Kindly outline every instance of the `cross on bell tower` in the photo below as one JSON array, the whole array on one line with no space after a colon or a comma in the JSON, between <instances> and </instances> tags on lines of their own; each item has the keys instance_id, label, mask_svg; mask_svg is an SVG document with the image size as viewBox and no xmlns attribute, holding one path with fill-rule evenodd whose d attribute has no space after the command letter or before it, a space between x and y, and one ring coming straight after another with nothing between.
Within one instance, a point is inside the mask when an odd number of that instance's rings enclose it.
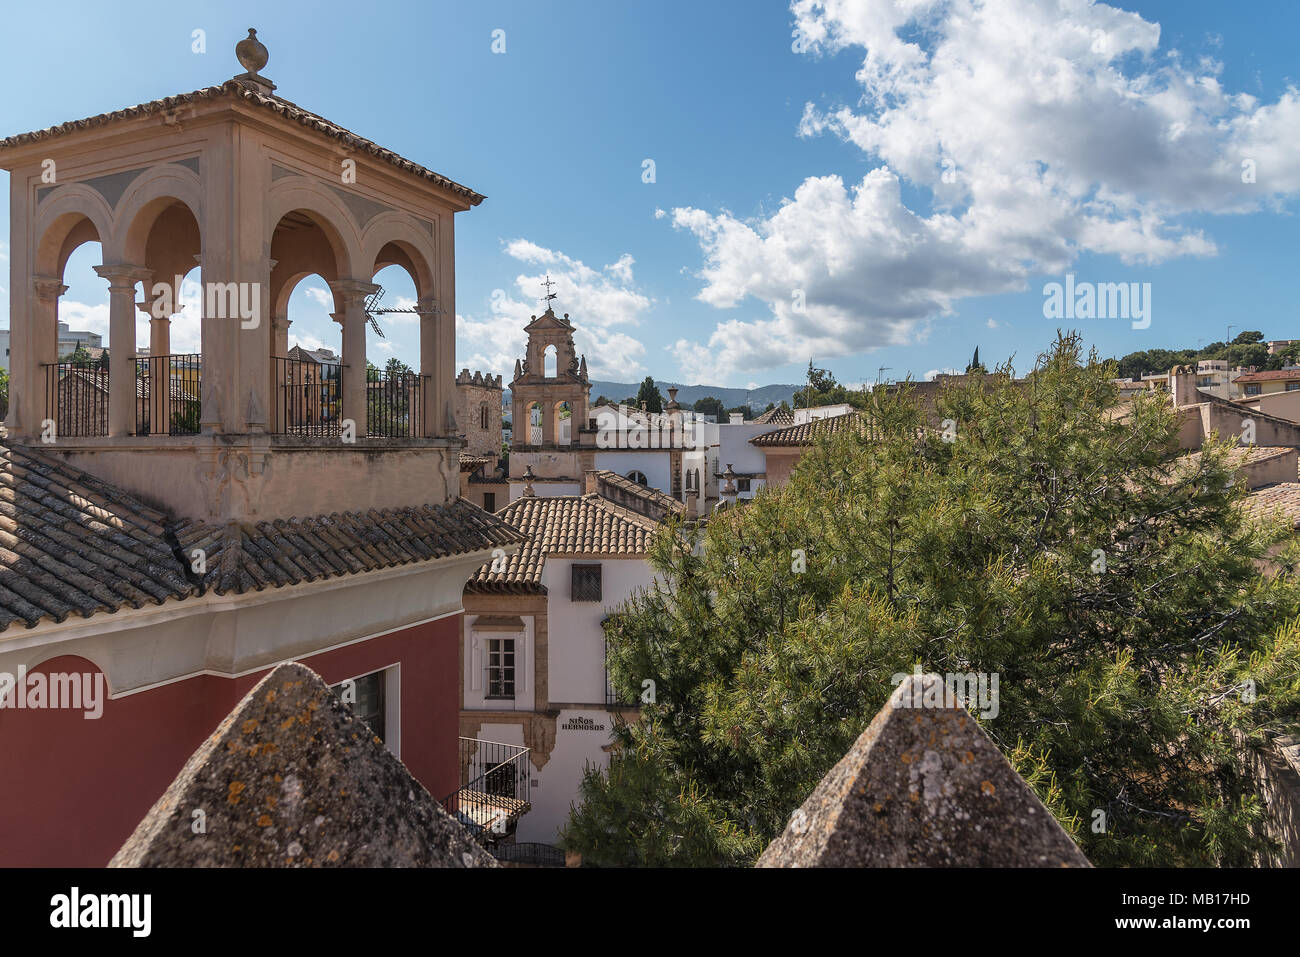
<instances>
[{"instance_id":1,"label":"cross on bell tower","mask_svg":"<svg viewBox=\"0 0 1300 957\"><path fill-rule=\"evenodd\" d=\"M539 300L547 311L551 311L550 301L556 299L558 294L552 292L551 287L556 284L549 278L549 272L547 272L545 281L542 284L546 290L546 294Z\"/></svg>"}]
</instances>

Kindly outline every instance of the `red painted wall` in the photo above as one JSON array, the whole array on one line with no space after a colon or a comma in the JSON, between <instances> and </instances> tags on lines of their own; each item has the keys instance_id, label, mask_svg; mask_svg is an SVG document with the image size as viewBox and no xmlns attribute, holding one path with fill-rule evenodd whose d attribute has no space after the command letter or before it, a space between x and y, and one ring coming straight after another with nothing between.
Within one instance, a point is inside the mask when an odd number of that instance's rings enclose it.
<instances>
[{"instance_id":1,"label":"red painted wall","mask_svg":"<svg viewBox=\"0 0 1300 957\"><path fill-rule=\"evenodd\" d=\"M252 687L265 676L266 670L237 679L199 676L105 702L101 718L87 721L81 711L0 709L0 866L105 866L198 747ZM458 747L458 648L461 614L301 659L331 684L400 663L401 757L412 774L440 801L459 786ZM97 672L96 667L84 659L64 655L41 664L40 672Z\"/></svg>"}]
</instances>

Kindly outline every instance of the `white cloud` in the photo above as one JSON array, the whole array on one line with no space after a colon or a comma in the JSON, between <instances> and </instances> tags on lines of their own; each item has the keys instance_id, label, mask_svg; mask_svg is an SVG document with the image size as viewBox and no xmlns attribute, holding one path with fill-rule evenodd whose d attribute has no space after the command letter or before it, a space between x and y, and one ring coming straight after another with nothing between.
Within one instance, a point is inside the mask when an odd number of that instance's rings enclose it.
<instances>
[{"instance_id":1,"label":"white cloud","mask_svg":"<svg viewBox=\"0 0 1300 957\"><path fill-rule=\"evenodd\" d=\"M306 297L317 305L323 308L328 312L333 312L335 305L334 299L332 294L329 290L317 286L305 285L301 290Z\"/></svg>"},{"instance_id":2,"label":"white cloud","mask_svg":"<svg viewBox=\"0 0 1300 957\"><path fill-rule=\"evenodd\" d=\"M1001 326L996 320L990 317L986 321L986 325L990 330L997 329Z\"/></svg>"},{"instance_id":3,"label":"white cloud","mask_svg":"<svg viewBox=\"0 0 1300 957\"><path fill-rule=\"evenodd\" d=\"M925 338L930 318L949 312L960 298L1022 290L1032 275L1062 273L1082 252L1115 256L1128 265L1215 254L1215 242L1179 219L1192 213L1244 213L1273 208L1300 191L1300 92L1293 87L1272 104L1222 88L1214 58L1186 65L1177 53L1159 54L1160 27L1122 9L1078 0L794 0L795 26L823 51L859 50L863 57L856 77L865 94L859 104L824 109L807 104L799 130L802 135L832 134L858 146L879 165L849 187L837 176L809 176L775 213L750 221L724 211L677 208L670 213L674 227L694 233L704 255L702 301L727 310L754 298L767 306L762 318L730 318L718 323L704 345L681 341L673 347L680 360L724 374L788 364L791 356L850 354ZM902 181L929 193L929 206L904 203ZM1242 163L1253 160L1257 182L1242 183ZM796 290L802 290L807 308L796 310Z\"/></svg>"},{"instance_id":4,"label":"white cloud","mask_svg":"<svg viewBox=\"0 0 1300 957\"><path fill-rule=\"evenodd\" d=\"M652 304L650 299L636 290L632 256L625 253L611 264L597 270L561 252L549 249L525 239L516 239L505 243L504 252L518 261L544 268L515 276L513 291L494 290L488 315L457 315L458 366L503 374L507 381L511 378L515 360L524 356L527 335L522 330L532 317L546 308L539 302L547 274L552 280L557 314L569 313L574 326L577 351L586 355L590 377L628 381L643 377L647 373L640 360L645 354L645 346L625 330L636 327Z\"/></svg>"}]
</instances>

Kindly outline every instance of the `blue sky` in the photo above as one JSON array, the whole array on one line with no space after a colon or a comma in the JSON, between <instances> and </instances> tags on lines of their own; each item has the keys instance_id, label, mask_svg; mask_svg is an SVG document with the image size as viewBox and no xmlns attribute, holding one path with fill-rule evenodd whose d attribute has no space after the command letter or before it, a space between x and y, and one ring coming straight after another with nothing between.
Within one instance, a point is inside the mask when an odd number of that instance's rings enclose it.
<instances>
[{"instance_id":1,"label":"blue sky","mask_svg":"<svg viewBox=\"0 0 1300 957\"><path fill-rule=\"evenodd\" d=\"M1229 326L1262 330L1269 338L1300 338L1292 279L1297 248L1296 195L1300 190L1300 115L1293 54L1300 5L1260 2L1244 13L1221 3L1134 3L1113 7L1066 0L931 3L913 20L881 0L700 3L155 3L62 5L55 30L47 8L26 4L7 10L0 69L6 96L0 135L30 130L223 81L240 71L231 50L251 25L267 45L277 93L489 196L457 221L458 365L510 374L546 271L558 281L558 308L571 314L594 377L632 380L644 377L733 386L798 381L810 357L848 383L963 367L977 344L986 363L1016 354L1021 369L1051 341L1058 323L1043 317L1043 285L1073 271L1079 281L1151 283L1151 324L1143 330L1114 317L1072 323L1105 354L1223 339ZM84 246L69 265L63 318L106 331L106 289L90 270L98 250ZM307 344L339 345L311 279L291 301L294 334ZM373 355L416 360L415 325L389 316L387 343L371 340ZM410 282L395 269L379 277L392 301L410 294ZM1256 183L1240 183L1242 160L1256 164ZM193 30L205 30L207 53L191 52ZM493 53L493 30L504 30L505 53ZM644 182L644 161L654 160L654 182Z\"/></svg>"}]
</instances>

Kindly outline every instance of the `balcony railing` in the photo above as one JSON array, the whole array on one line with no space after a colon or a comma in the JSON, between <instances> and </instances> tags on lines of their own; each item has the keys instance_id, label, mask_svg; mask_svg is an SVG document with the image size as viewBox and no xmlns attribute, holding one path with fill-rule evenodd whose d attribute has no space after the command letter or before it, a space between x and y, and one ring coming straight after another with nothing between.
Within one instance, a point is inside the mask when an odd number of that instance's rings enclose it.
<instances>
[{"instance_id":1,"label":"balcony railing","mask_svg":"<svg viewBox=\"0 0 1300 957\"><path fill-rule=\"evenodd\" d=\"M442 801L444 808L474 834L481 843L491 843L512 831L519 818L531 808L530 795L529 749L507 744L462 737L459 741L461 776L461 787Z\"/></svg>"},{"instance_id":2,"label":"balcony railing","mask_svg":"<svg viewBox=\"0 0 1300 957\"><path fill-rule=\"evenodd\" d=\"M326 437L339 435L342 427L342 365L281 357L273 357L273 416L272 431L277 434Z\"/></svg>"},{"instance_id":3,"label":"balcony railing","mask_svg":"<svg viewBox=\"0 0 1300 957\"><path fill-rule=\"evenodd\" d=\"M428 377L412 372L395 372L368 369L367 384L367 434L371 436L393 438L417 438L423 435L423 411L422 394Z\"/></svg>"},{"instance_id":4,"label":"balcony railing","mask_svg":"<svg viewBox=\"0 0 1300 957\"><path fill-rule=\"evenodd\" d=\"M177 354L134 358L136 390L135 435L197 435L200 430L200 411L201 356L197 354Z\"/></svg>"},{"instance_id":5,"label":"balcony railing","mask_svg":"<svg viewBox=\"0 0 1300 957\"><path fill-rule=\"evenodd\" d=\"M498 861L512 866L532 868L562 868L566 866L565 852L561 848L542 843L500 843L488 850Z\"/></svg>"},{"instance_id":6,"label":"balcony railing","mask_svg":"<svg viewBox=\"0 0 1300 957\"><path fill-rule=\"evenodd\" d=\"M46 380L46 419L52 421L57 436L104 436L108 435L109 373L104 362L63 361L44 365Z\"/></svg>"}]
</instances>

